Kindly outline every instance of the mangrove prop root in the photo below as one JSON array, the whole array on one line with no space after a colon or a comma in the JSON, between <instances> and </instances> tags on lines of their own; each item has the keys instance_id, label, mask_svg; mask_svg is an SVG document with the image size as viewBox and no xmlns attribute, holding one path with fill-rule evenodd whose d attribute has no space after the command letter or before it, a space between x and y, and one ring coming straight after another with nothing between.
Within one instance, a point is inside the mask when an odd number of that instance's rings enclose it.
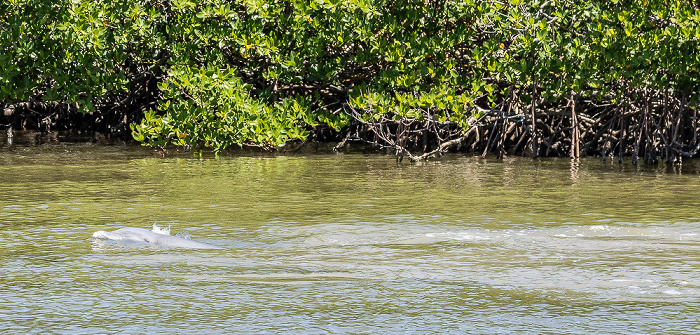
<instances>
[{"instance_id":1,"label":"mangrove prop root","mask_svg":"<svg viewBox=\"0 0 700 335\"><path fill-rule=\"evenodd\" d=\"M398 161L404 157L412 161L429 159L447 152L479 152L483 158L494 153L498 159L506 155L557 156L568 156L574 159L584 156L599 156L603 159L617 155L619 163L626 156L630 156L635 165L640 159L647 164L655 164L661 159L670 164L681 164L681 157L697 157L700 152L698 133L700 126L697 119L697 106L690 105L684 96L674 96L667 91L655 92L650 89L628 90L624 100L618 102L604 101L594 101L571 92L565 105L547 105L536 101L537 90L528 92L532 99L528 105L518 99L516 94L509 94L505 112L498 109L486 110L475 107L482 116L469 121L469 128L464 129L454 122L438 122L430 117L429 113L421 120L394 117L390 115L376 121L368 122L362 118L362 112L347 107L354 119L354 125L347 128L342 141L335 149L339 151L346 142L359 142L395 150Z\"/></svg>"}]
</instances>

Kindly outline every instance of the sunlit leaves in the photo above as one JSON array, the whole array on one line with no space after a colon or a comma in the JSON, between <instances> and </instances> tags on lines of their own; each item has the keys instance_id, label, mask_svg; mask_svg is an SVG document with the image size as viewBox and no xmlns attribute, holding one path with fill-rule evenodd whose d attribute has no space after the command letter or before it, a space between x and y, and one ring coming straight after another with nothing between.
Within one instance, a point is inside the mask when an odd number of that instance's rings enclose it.
<instances>
[{"instance_id":1,"label":"sunlit leaves","mask_svg":"<svg viewBox=\"0 0 700 335\"><path fill-rule=\"evenodd\" d=\"M303 139L312 125L322 122L337 130L348 124L352 107L364 120L403 119L431 119L461 124L481 107L492 108L506 99L504 91L511 87L527 100L533 86L547 101L563 101L573 92L585 96L605 95L614 98L624 93L621 84L654 89L671 89L697 99L700 61L700 14L690 1L643 1L434 1L412 0L386 1L352 0L275 1L263 0L84 1L12 0L0 4L0 99L7 103L35 98L78 104L83 111L92 111L97 101L106 96L127 94L144 75L157 80L158 110L134 128L136 138L151 144L203 145L216 150L244 142L277 146L292 138Z\"/></svg>"},{"instance_id":2,"label":"sunlit leaves","mask_svg":"<svg viewBox=\"0 0 700 335\"><path fill-rule=\"evenodd\" d=\"M250 97L250 85L245 84L235 73L235 69L222 69L213 67L195 68L184 66L178 66L171 69L167 81L157 85L163 94L163 100L158 104L162 117L149 112L140 124L132 125L134 138L149 145L164 147L169 144L194 147L202 146L218 152L231 145L241 145L245 143L254 143L260 145L282 146L290 139L302 139L309 134L300 126L314 124L315 120L314 116L309 114L308 101L303 98L286 99L272 107Z\"/></svg>"}]
</instances>

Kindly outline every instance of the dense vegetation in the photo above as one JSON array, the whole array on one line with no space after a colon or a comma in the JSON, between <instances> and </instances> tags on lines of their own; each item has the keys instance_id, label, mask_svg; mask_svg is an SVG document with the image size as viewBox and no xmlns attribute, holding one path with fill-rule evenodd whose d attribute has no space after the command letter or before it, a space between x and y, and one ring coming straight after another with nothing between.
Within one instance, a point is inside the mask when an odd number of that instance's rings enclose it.
<instances>
[{"instance_id":1,"label":"dense vegetation","mask_svg":"<svg viewBox=\"0 0 700 335\"><path fill-rule=\"evenodd\" d=\"M698 153L698 134L700 7L691 1L642 0L426 1L319 0L307 1L256 0L230 1L216 0L7 0L0 3L0 103L7 123L14 127L80 127L62 116L81 111L104 131L132 133L135 139L151 146L209 148L218 152L232 145L255 145L273 149L295 140L334 138L395 148L399 158L422 159L451 149L538 155L631 155L653 163L660 155L670 163Z\"/></svg>"}]
</instances>

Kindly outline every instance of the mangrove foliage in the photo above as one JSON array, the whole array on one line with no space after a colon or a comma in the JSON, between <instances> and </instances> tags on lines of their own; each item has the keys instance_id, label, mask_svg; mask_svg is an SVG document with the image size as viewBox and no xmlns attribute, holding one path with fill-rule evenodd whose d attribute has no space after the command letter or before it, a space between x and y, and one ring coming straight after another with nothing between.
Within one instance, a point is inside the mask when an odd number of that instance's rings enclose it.
<instances>
[{"instance_id":1,"label":"mangrove foliage","mask_svg":"<svg viewBox=\"0 0 700 335\"><path fill-rule=\"evenodd\" d=\"M157 148L203 148L219 152L230 146L254 145L269 149L298 145L310 140L339 142L338 151L352 141L395 149L398 158L423 159L451 150L539 156L629 156L652 163L660 157L669 163L699 155L698 133L700 8L695 1L639 0L482 0L453 1L449 0L292 0L6 0L0 3L0 106L5 126L20 129L87 129L117 134L130 134L136 140Z\"/></svg>"}]
</instances>

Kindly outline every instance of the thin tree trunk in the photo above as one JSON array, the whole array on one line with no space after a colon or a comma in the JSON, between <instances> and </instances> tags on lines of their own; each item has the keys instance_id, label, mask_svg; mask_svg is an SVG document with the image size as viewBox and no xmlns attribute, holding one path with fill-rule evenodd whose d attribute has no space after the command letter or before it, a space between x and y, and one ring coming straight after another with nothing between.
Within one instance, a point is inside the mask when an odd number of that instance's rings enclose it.
<instances>
[{"instance_id":1,"label":"thin tree trunk","mask_svg":"<svg viewBox=\"0 0 700 335\"><path fill-rule=\"evenodd\" d=\"M531 96L531 118L532 124L531 122L532 130L532 156L535 160L538 156L538 138L536 128L535 105L535 97L536 93L537 79L533 80L533 86Z\"/></svg>"},{"instance_id":2,"label":"thin tree trunk","mask_svg":"<svg viewBox=\"0 0 700 335\"><path fill-rule=\"evenodd\" d=\"M575 101L575 96L573 91L571 91L571 107L572 127L572 131L571 135L572 139L571 146L571 159L579 159L580 155L580 149L579 145L580 141L580 136L578 126L578 122L575 109L576 102Z\"/></svg>"}]
</instances>

